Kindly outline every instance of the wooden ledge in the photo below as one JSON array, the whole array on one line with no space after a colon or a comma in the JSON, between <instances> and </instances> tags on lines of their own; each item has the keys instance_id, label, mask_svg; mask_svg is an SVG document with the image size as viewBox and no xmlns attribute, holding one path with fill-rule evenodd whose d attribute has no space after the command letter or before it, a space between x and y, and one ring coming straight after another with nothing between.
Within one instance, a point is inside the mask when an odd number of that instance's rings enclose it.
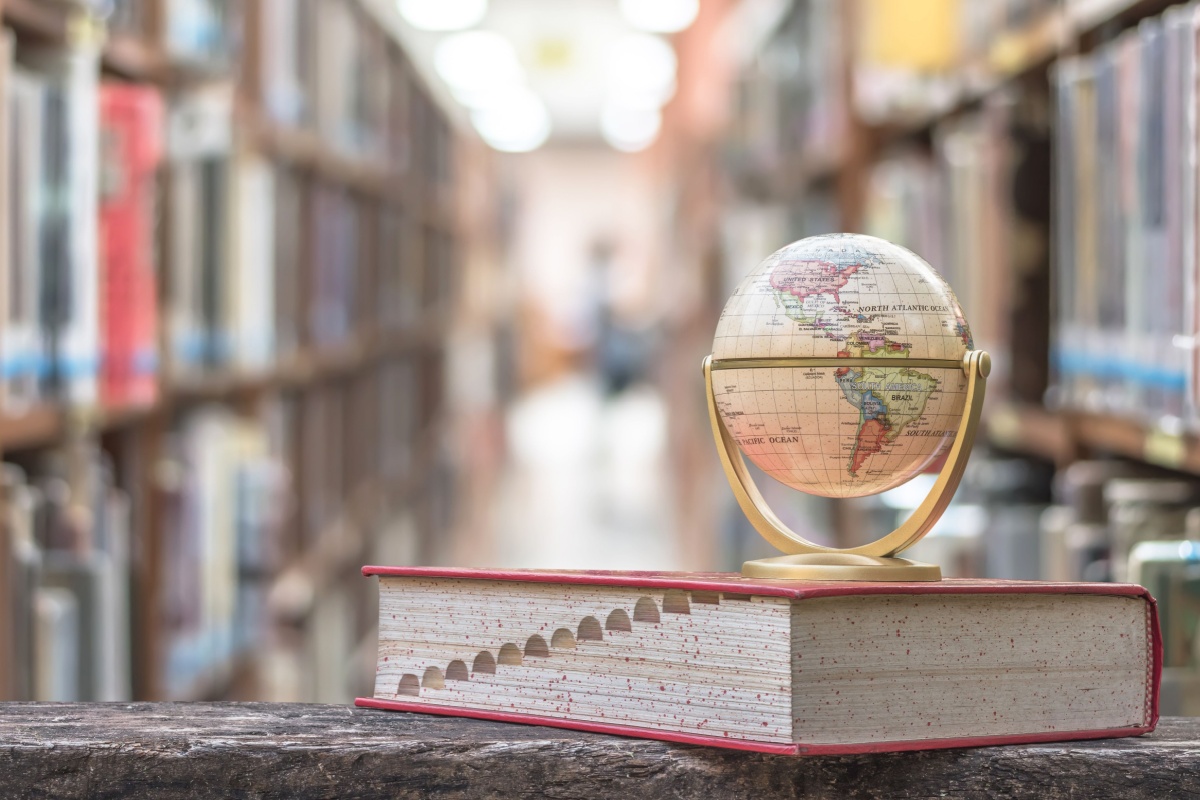
<instances>
[{"instance_id":1,"label":"wooden ledge","mask_svg":"<svg viewBox=\"0 0 1200 800\"><path fill-rule=\"evenodd\" d=\"M1153 735L1131 739L830 758L776 757L543 728L367 710L345 706L255 703L167 704L58 704L0 703L0 797L313 798L451 798L518 797L759 798L782 797L897 798L1121 798L1128 800L1191 797L1200 793L1200 720L1167 718Z\"/></svg>"}]
</instances>

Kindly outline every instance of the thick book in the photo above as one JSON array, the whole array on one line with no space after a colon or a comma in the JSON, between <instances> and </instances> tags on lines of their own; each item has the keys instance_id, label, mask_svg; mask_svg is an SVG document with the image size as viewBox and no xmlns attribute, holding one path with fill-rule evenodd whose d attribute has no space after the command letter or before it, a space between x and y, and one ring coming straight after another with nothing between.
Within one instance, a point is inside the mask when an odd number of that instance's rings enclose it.
<instances>
[{"instance_id":1,"label":"thick book","mask_svg":"<svg viewBox=\"0 0 1200 800\"><path fill-rule=\"evenodd\" d=\"M921 583L805 582L748 579L735 574L497 571L408 567L364 567L363 573L380 579L380 621L375 694L357 701L358 706L536 724L777 754L839 754L1133 736L1155 729L1162 649L1154 603L1147 590L1133 585L961 580Z\"/></svg>"}]
</instances>

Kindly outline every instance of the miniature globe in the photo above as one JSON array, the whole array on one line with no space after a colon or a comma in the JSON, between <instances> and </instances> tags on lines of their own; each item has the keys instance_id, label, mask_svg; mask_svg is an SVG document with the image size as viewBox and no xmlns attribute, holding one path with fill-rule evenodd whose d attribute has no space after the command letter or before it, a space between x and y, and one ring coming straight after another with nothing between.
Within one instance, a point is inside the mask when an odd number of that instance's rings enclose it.
<instances>
[{"instance_id":1,"label":"miniature globe","mask_svg":"<svg viewBox=\"0 0 1200 800\"><path fill-rule=\"evenodd\" d=\"M747 458L769 476L793 488L814 495L842 498L874 494L900 485L930 466L952 442L963 419L968 376L959 365L967 351L974 349L970 331L952 290L928 263L907 249L867 235L833 234L806 238L776 251L742 281L722 311L713 346L713 382L716 407L727 430ZM829 364L772 364L766 359L825 359Z\"/></svg>"}]
</instances>

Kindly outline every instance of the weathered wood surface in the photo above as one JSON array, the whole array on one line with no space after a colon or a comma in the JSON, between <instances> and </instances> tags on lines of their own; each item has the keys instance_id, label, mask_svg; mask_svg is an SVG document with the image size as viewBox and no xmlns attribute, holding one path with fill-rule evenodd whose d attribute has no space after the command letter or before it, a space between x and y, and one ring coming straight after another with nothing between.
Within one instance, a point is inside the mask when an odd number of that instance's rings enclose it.
<instances>
[{"instance_id":1,"label":"weathered wood surface","mask_svg":"<svg viewBox=\"0 0 1200 800\"><path fill-rule=\"evenodd\" d=\"M551 729L322 705L234 704L0 704L0 798L154 797L159 798L519 798L790 798L1110 798L1159 800L1200 796L1200 720L1167 719L1153 735L1132 739L833 758L776 757Z\"/></svg>"}]
</instances>

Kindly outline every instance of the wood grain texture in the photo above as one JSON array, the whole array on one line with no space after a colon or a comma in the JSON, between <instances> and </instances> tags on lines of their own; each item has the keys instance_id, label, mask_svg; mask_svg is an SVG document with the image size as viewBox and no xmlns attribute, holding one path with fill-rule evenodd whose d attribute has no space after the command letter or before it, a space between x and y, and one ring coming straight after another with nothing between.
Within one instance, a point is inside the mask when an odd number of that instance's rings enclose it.
<instances>
[{"instance_id":1,"label":"wood grain texture","mask_svg":"<svg viewBox=\"0 0 1200 800\"><path fill-rule=\"evenodd\" d=\"M1193 797L1200 793L1200 719L1165 719L1154 734L1132 739L825 758L778 757L516 725L357 709L346 706L254 704L0 704L0 798L105 798L153 796L159 798L485 798L489 797L790 798L1120 798L1131 800Z\"/></svg>"}]
</instances>

